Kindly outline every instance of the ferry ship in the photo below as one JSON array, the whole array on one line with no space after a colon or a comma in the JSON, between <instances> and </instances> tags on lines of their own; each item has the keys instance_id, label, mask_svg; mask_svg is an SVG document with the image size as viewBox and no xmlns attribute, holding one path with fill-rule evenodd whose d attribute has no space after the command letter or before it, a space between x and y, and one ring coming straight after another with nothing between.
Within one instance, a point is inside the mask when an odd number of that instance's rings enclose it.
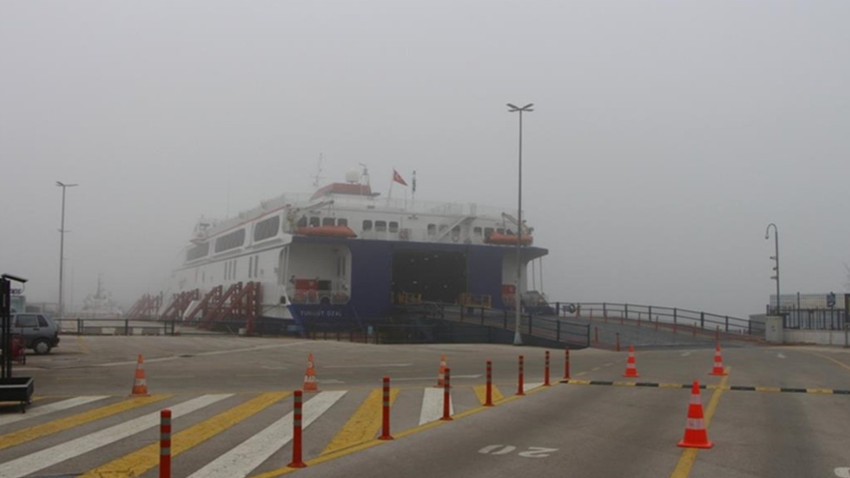
<instances>
[{"instance_id":1,"label":"ferry ship","mask_svg":"<svg viewBox=\"0 0 850 478\"><path fill-rule=\"evenodd\" d=\"M383 197L372 190L367 170L346 173L345 181L328 184L309 195L281 195L237 216L220 222L200 220L186 249L183 263L173 272L170 299L150 306L161 310L160 317L200 323L242 316L250 330L253 319L276 320L302 328L317 324L351 324L389 316L396 306L427 302L471 305L495 309L513 309L516 302L517 241L521 242L521 267L548 254L546 249L533 246L533 229L524 226L519 235L516 218L506 212L473 204L421 201L415 198L415 172L412 200ZM394 170L391 185L407 186L407 182ZM525 273L519 290L527 290ZM221 307L229 297L230 307Z\"/></svg>"}]
</instances>

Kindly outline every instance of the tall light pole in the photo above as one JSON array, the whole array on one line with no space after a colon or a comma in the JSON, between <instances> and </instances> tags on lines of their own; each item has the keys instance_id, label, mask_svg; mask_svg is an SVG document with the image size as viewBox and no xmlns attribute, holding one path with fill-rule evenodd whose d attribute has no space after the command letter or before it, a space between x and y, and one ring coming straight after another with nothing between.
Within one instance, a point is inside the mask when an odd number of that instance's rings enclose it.
<instances>
[{"instance_id":1,"label":"tall light pole","mask_svg":"<svg viewBox=\"0 0 850 478\"><path fill-rule=\"evenodd\" d=\"M515 302L516 315L514 345L522 345L520 329L521 325L521 282L522 272L521 263L522 209L522 118L523 112L532 112L532 102L522 107L518 107L508 102L509 112L519 112L518 171L518 200L517 223L516 260L517 264L516 279Z\"/></svg>"},{"instance_id":2,"label":"tall light pole","mask_svg":"<svg viewBox=\"0 0 850 478\"><path fill-rule=\"evenodd\" d=\"M64 313L63 288L64 245L65 223L65 197L67 188L78 186L78 184L66 184L56 180L56 185L62 188L62 196L60 236L60 247L59 270L59 289L58 312L58 317L63 317Z\"/></svg>"},{"instance_id":3,"label":"tall light pole","mask_svg":"<svg viewBox=\"0 0 850 478\"><path fill-rule=\"evenodd\" d=\"M777 275L770 277L776 281L776 305L775 314L779 314L780 306L780 282L779 259L778 236L778 228L774 223L770 223L766 229L765 240L769 239L770 228L773 227L774 231L775 247L775 255L769 258L775 261L774 269Z\"/></svg>"}]
</instances>

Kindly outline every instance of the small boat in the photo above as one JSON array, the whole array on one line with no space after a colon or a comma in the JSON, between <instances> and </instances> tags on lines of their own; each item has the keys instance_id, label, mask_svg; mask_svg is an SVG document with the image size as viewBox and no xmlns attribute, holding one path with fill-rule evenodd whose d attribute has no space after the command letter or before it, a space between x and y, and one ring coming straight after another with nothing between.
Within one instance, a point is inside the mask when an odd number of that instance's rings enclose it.
<instances>
[{"instance_id":1,"label":"small boat","mask_svg":"<svg viewBox=\"0 0 850 478\"><path fill-rule=\"evenodd\" d=\"M484 241L490 244L505 245L516 245L518 241L517 235L513 234L504 234L496 232L492 232ZM532 244L533 240L532 236L523 234L519 240L520 244L526 246Z\"/></svg>"},{"instance_id":2,"label":"small boat","mask_svg":"<svg viewBox=\"0 0 850 478\"><path fill-rule=\"evenodd\" d=\"M345 225L330 225L326 226L314 226L300 227L294 230L294 234L298 235L317 236L351 238L357 237L357 234L352 229Z\"/></svg>"}]
</instances>

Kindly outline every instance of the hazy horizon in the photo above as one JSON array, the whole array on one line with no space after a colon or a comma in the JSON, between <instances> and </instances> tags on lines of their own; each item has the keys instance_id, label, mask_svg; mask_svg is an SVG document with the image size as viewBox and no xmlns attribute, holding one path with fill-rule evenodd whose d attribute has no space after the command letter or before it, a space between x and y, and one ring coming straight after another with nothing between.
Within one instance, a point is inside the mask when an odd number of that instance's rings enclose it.
<instances>
[{"instance_id":1,"label":"hazy horizon","mask_svg":"<svg viewBox=\"0 0 850 478\"><path fill-rule=\"evenodd\" d=\"M386 196L394 168L407 179L417 171L417 198L516 208L517 118L504 104L535 103L535 111L524 116L523 207L538 246L550 249L544 261L544 291L552 300L633 303L685 308L738 316L762 312L775 288L771 272L774 239L764 240L768 223L778 225L782 294L846 292L848 255L842 248L850 232L841 212L848 201L850 85L850 3L841 1L801 2L509 2L503 1L357 2L114 2L13 1L0 3L0 153L5 207L1 208L0 271L26 277L28 301L57 303L61 190L55 182L78 183L66 195L65 275L66 307L79 307L102 275L105 288L126 308L143 294L161 292L198 218L232 215L285 192L311 192L319 156L323 156L323 182L343 181L346 171L368 165L374 189Z\"/></svg>"}]
</instances>

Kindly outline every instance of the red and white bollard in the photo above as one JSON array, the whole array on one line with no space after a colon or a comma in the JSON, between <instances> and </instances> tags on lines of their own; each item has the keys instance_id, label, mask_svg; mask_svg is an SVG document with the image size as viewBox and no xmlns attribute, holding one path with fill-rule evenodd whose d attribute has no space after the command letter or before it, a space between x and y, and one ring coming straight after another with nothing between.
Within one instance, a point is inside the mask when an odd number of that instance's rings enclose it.
<instances>
[{"instance_id":1,"label":"red and white bollard","mask_svg":"<svg viewBox=\"0 0 850 478\"><path fill-rule=\"evenodd\" d=\"M303 394L302 390L295 390L294 395L293 426L293 444L292 461L286 466L294 468L302 468L308 466L303 462L302 455L302 449L303 445L302 440L302 420L303 416L302 411L302 399Z\"/></svg>"},{"instance_id":2,"label":"red and white bollard","mask_svg":"<svg viewBox=\"0 0 850 478\"><path fill-rule=\"evenodd\" d=\"M485 401L484 405L489 407L494 406L492 399L492 365L491 361L486 361L486 386Z\"/></svg>"},{"instance_id":3,"label":"red and white bollard","mask_svg":"<svg viewBox=\"0 0 850 478\"><path fill-rule=\"evenodd\" d=\"M563 380L569 380L570 378L570 350L568 345L566 348L565 346L565 359L564 372L564 376Z\"/></svg>"},{"instance_id":4,"label":"red and white bollard","mask_svg":"<svg viewBox=\"0 0 850 478\"><path fill-rule=\"evenodd\" d=\"M386 376L383 379L382 418L382 433L378 440L394 440L390 433L390 378Z\"/></svg>"},{"instance_id":5,"label":"red and white bollard","mask_svg":"<svg viewBox=\"0 0 850 478\"><path fill-rule=\"evenodd\" d=\"M452 421L451 414L450 381L450 368L446 367L445 371L444 394L443 412L443 416L440 420L447 421Z\"/></svg>"},{"instance_id":6,"label":"red and white bollard","mask_svg":"<svg viewBox=\"0 0 850 478\"><path fill-rule=\"evenodd\" d=\"M521 354L518 359L518 389L516 395L521 395L519 396L525 395L524 390L524 358Z\"/></svg>"},{"instance_id":7,"label":"red and white bollard","mask_svg":"<svg viewBox=\"0 0 850 478\"><path fill-rule=\"evenodd\" d=\"M160 429L160 448L159 471L159 478L171 478L171 421L172 413L170 409L162 409L160 415L161 420Z\"/></svg>"},{"instance_id":8,"label":"red and white bollard","mask_svg":"<svg viewBox=\"0 0 850 478\"><path fill-rule=\"evenodd\" d=\"M550 386L550 353L547 349L545 352L545 357L544 378L544 386Z\"/></svg>"}]
</instances>

